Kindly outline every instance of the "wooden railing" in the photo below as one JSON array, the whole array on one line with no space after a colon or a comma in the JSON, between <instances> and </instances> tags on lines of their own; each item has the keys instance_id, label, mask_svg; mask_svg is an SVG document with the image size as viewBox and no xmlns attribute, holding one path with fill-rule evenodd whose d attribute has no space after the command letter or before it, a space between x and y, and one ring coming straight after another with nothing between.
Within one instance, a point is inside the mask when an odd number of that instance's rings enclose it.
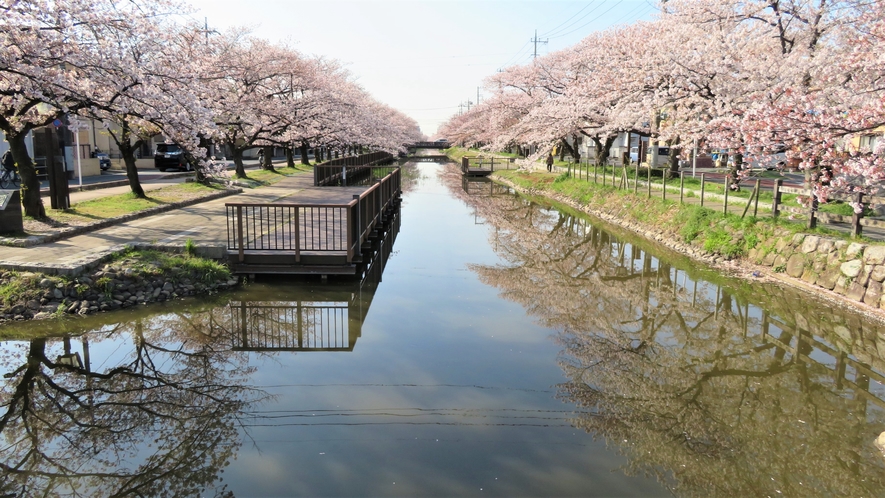
<instances>
[{"instance_id":1,"label":"wooden railing","mask_svg":"<svg viewBox=\"0 0 885 498\"><path fill-rule=\"evenodd\" d=\"M730 206L736 204L744 207L742 216L746 216L751 210L753 216L758 216L760 207L776 218L785 212L804 218L808 228L815 228L818 222L848 225L854 237L862 235L863 226L885 228L885 221L865 217L865 213L885 206L885 197L868 196L858 193L851 195L831 194L829 201L853 202L863 207L862 212L849 216L820 211L820 204L813 198L811 190L783 185L783 179L745 179L740 182L746 187L751 187L750 197L738 197L732 192L730 175L723 173L698 173L699 188L685 186L685 182L691 175L682 170L677 178L666 179L668 168L641 168L637 165L626 167L603 167L587 164L576 164L566 167L557 167L558 171L566 172L570 177L585 180L620 189L632 190L638 194L641 188L649 198L653 189L660 192L660 196L664 199L669 195L678 194L680 203L684 202L687 193L700 199L700 206L709 205L710 200L721 202L722 211L728 213ZM782 197L784 193L807 197L810 201L808 207L798 207L784 204ZM705 189L709 184L722 185L722 192L710 192ZM760 193L764 190L771 192L770 200L760 201Z\"/></svg>"},{"instance_id":2,"label":"wooden railing","mask_svg":"<svg viewBox=\"0 0 885 498\"><path fill-rule=\"evenodd\" d=\"M491 157L477 156L463 156L461 167L462 174L468 174L473 171L481 170L494 172L496 170L518 169L515 163L515 158L506 158L490 156Z\"/></svg>"},{"instance_id":3,"label":"wooden railing","mask_svg":"<svg viewBox=\"0 0 885 498\"><path fill-rule=\"evenodd\" d=\"M334 159L318 164L314 166L314 186L348 185L348 178L352 179L370 172L365 168L376 165L393 161L393 156L389 153L382 151Z\"/></svg>"},{"instance_id":4,"label":"wooden railing","mask_svg":"<svg viewBox=\"0 0 885 498\"><path fill-rule=\"evenodd\" d=\"M353 195L353 200L345 204L283 203L256 204L252 203L226 203L227 245L229 251L237 252L239 262L244 261L246 252L259 252L293 253L296 263L300 263L302 254L308 252L316 254L331 253L345 254L348 263L353 261L354 256L359 255L362 244L381 222L385 210L401 196L401 171L397 168L360 195Z\"/></svg>"}]
</instances>

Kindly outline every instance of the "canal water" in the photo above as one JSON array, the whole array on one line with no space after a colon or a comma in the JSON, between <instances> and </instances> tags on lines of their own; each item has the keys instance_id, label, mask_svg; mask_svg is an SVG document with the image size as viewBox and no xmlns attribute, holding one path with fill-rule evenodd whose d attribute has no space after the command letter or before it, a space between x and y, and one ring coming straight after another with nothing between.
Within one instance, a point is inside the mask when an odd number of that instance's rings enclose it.
<instances>
[{"instance_id":1,"label":"canal water","mask_svg":"<svg viewBox=\"0 0 885 498\"><path fill-rule=\"evenodd\" d=\"M885 459L873 442L885 430L884 328L857 314L778 286L730 280L628 233L606 228L581 215L518 196L492 183L462 180L454 165L423 163L410 167L398 224L385 241L362 282L261 280L233 293L62 322L25 324L11 332L46 338L2 342L0 495L280 496L885 496Z\"/></svg>"}]
</instances>

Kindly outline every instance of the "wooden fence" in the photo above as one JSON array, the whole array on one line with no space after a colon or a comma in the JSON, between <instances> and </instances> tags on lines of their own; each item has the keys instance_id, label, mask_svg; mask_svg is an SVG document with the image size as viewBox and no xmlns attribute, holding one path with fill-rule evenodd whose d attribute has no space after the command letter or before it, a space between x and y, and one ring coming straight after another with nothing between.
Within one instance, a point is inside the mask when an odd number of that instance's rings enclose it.
<instances>
[{"instance_id":1,"label":"wooden fence","mask_svg":"<svg viewBox=\"0 0 885 498\"><path fill-rule=\"evenodd\" d=\"M760 194L764 189L771 192L771 201L761 203L763 210L770 211L774 218L785 212L806 218L808 228L815 228L819 222L833 224L849 225L852 234L857 237L861 236L864 226L885 228L885 221L865 217L865 213L871 212L876 208L885 207L885 197L868 196L858 193L851 196L832 194L829 200L855 203L863 208L862 212L849 216L820 211L820 204L814 199L810 190L798 187L784 186L782 179L754 179L741 181L745 184L749 183L754 186L749 197L737 197L732 193L730 176L723 173L699 173L700 189L696 190L685 186L686 172L681 170L678 178L667 179L668 168L626 167L610 167L611 172L596 165L578 164L567 166L567 172L570 177L599 183L621 189L632 190L637 194L642 187L649 198L653 189L660 190L661 199L666 199L668 194L678 194L680 203L684 202L687 193L699 198L701 207L710 199L722 202L722 211L727 214L730 203L744 205L742 217L746 216L751 208L753 217L758 216L760 204ZM807 197L809 207L787 206L783 201L783 193ZM723 185L723 193L706 192L706 185L711 184Z\"/></svg>"}]
</instances>

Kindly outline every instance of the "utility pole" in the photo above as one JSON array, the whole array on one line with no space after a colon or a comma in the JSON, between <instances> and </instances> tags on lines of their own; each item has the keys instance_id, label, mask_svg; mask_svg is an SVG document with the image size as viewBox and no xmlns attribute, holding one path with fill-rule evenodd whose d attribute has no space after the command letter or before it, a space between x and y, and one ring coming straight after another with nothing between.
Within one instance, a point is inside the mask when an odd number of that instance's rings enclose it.
<instances>
[{"instance_id":1,"label":"utility pole","mask_svg":"<svg viewBox=\"0 0 885 498\"><path fill-rule=\"evenodd\" d=\"M207 46L209 43L209 35L212 34L217 34L217 30L209 30L208 25L208 18L204 16L204 30L198 30L198 32L202 32L205 33L206 41Z\"/></svg>"},{"instance_id":2,"label":"utility pole","mask_svg":"<svg viewBox=\"0 0 885 498\"><path fill-rule=\"evenodd\" d=\"M477 87L477 93L476 104L478 105L480 102L480 87Z\"/></svg>"},{"instance_id":3,"label":"utility pole","mask_svg":"<svg viewBox=\"0 0 885 498\"><path fill-rule=\"evenodd\" d=\"M462 111L464 106L463 102L461 103L459 103L459 116L462 115Z\"/></svg>"},{"instance_id":4,"label":"utility pole","mask_svg":"<svg viewBox=\"0 0 885 498\"><path fill-rule=\"evenodd\" d=\"M468 98L468 100L466 104L468 113L470 111L470 107L473 103Z\"/></svg>"},{"instance_id":5,"label":"utility pole","mask_svg":"<svg viewBox=\"0 0 885 498\"><path fill-rule=\"evenodd\" d=\"M530 41L534 43L534 49L533 58L536 58L538 55L537 51L537 47L538 43L548 44L549 39L545 40L539 40L537 36L537 30L535 30L535 34L534 38Z\"/></svg>"}]
</instances>

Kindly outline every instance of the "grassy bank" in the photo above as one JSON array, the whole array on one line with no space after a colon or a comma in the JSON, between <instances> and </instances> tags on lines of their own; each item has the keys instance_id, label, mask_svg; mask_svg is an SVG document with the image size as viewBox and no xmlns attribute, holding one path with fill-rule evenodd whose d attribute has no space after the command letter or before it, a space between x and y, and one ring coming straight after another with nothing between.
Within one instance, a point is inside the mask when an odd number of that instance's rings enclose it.
<instances>
[{"instance_id":1,"label":"grassy bank","mask_svg":"<svg viewBox=\"0 0 885 498\"><path fill-rule=\"evenodd\" d=\"M803 224L781 219L747 217L743 218L734 214L725 214L718 210L642 195L570 177L566 174L554 174L541 171L498 171L494 175L530 192L571 201L587 207L594 212L606 214L629 223L641 224L709 253L730 259L745 256L762 241L778 236L800 233L805 233L849 240L848 235L822 228L807 230Z\"/></svg>"},{"instance_id":2,"label":"grassy bank","mask_svg":"<svg viewBox=\"0 0 885 498\"><path fill-rule=\"evenodd\" d=\"M153 250L129 250L115 255L100 269L79 277L51 276L33 272L6 271L0 272L0 321L4 322L37 319L59 319L72 314L81 315L113 310L153 302L163 301L183 296L210 293L235 286L236 282L226 266L216 261L193 256L190 244L186 244L184 253L176 254Z\"/></svg>"}]
</instances>

